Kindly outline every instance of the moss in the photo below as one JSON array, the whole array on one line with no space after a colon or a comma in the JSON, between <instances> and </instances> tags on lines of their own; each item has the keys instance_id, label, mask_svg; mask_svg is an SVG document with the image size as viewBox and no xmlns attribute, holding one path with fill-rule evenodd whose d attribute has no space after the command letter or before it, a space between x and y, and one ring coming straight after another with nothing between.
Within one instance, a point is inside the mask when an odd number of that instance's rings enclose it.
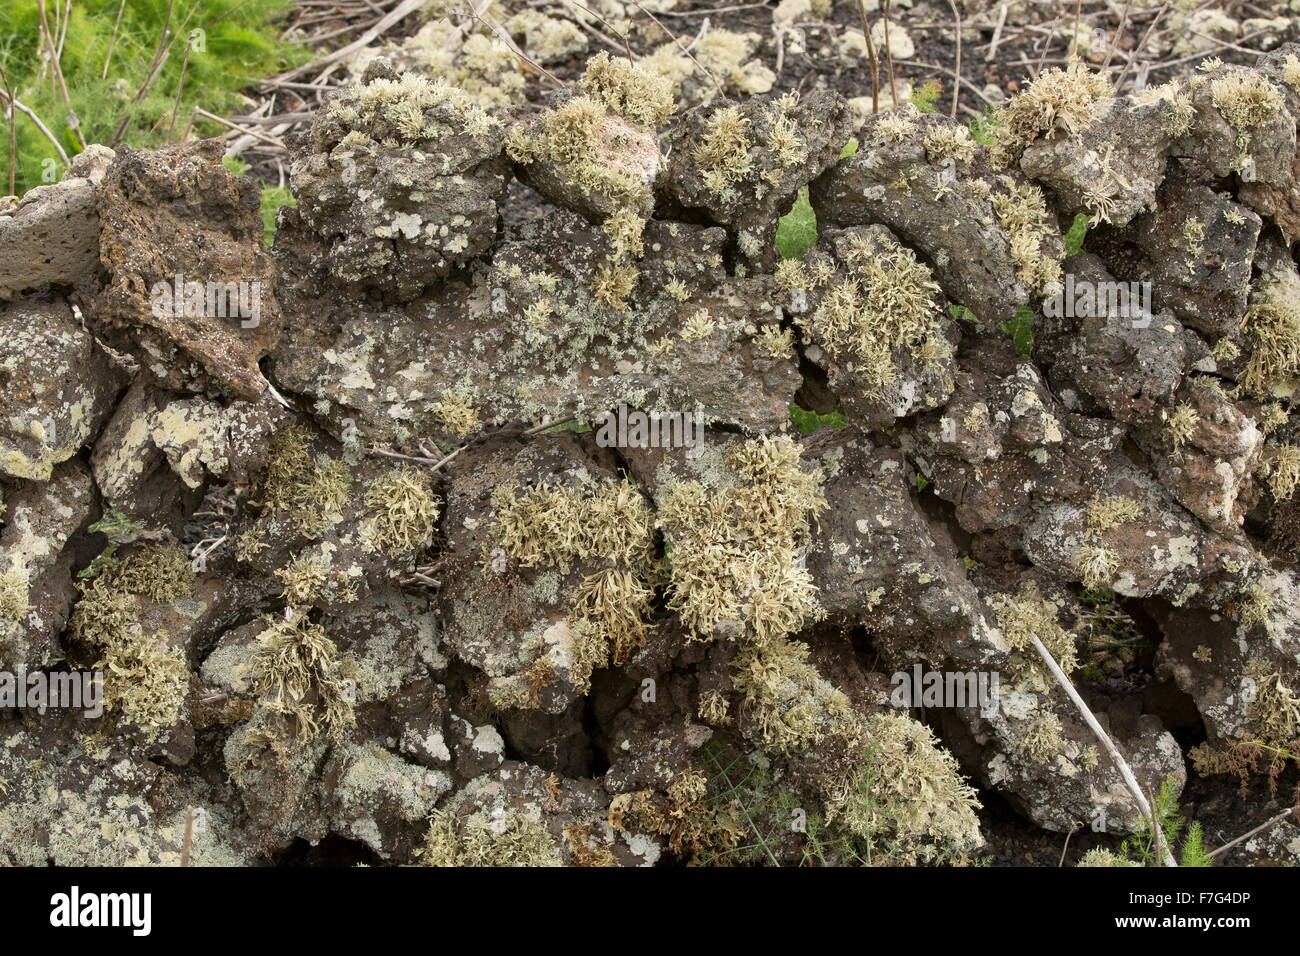
<instances>
[{"instance_id":1,"label":"moss","mask_svg":"<svg viewBox=\"0 0 1300 956\"><path fill-rule=\"evenodd\" d=\"M290 720L296 736L302 739L314 738L324 730L334 742L341 742L355 722L353 695L348 681L352 670L350 664L339 657L337 648L322 628L298 613L285 618L266 618L267 628L257 636L250 664L250 676L261 706Z\"/></svg>"},{"instance_id":2,"label":"moss","mask_svg":"<svg viewBox=\"0 0 1300 956\"><path fill-rule=\"evenodd\" d=\"M562 865L561 848L541 819L520 810L508 809L497 815L478 810L462 820L451 809L433 811L421 855L423 865L442 867L552 867Z\"/></svg>"},{"instance_id":3,"label":"moss","mask_svg":"<svg viewBox=\"0 0 1300 956\"><path fill-rule=\"evenodd\" d=\"M411 556L431 544L442 501L433 493L427 472L412 465L399 465L374 480L367 489L365 501L370 514L362 531L365 550L397 556Z\"/></svg>"},{"instance_id":4,"label":"moss","mask_svg":"<svg viewBox=\"0 0 1300 956\"><path fill-rule=\"evenodd\" d=\"M1014 164L1026 148L1040 138L1050 138L1059 133L1073 137L1089 128L1097 119L1095 106L1100 99L1111 94L1109 83L1103 74L1091 72L1083 63L1076 61L1064 68L1044 70L1026 89L998 110L992 154L995 164L1004 167Z\"/></svg>"},{"instance_id":5,"label":"moss","mask_svg":"<svg viewBox=\"0 0 1300 956\"><path fill-rule=\"evenodd\" d=\"M994 609L999 628L1011 651L1016 680L1027 681L1040 691L1054 685L1054 679L1034 647L1032 639L1036 635L1065 674L1070 674L1080 666L1074 639L1059 623L1059 606L1043 596L1035 582L1030 581L1023 585L1018 595L1002 594L994 596L989 603Z\"/></svg>"}]
</instances>

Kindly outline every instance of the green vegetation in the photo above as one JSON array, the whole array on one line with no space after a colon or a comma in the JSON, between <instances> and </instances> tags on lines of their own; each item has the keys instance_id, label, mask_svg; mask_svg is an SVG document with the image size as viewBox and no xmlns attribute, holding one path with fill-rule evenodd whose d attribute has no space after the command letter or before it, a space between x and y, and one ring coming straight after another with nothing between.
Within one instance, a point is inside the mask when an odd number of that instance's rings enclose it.
<instances>
[{"instance_id":1,"label":"green vegetation","mask_svg":"<svg viewBox=\"0 0 1300 956\"><path fill-rule=\"evenodd\" d=\"M840 412L833 412L823 415L802 408L796 404L791 404L789 408L791 421L799 433L804 435L811 434L825 427L838 428L848 427L849 420Z\"/></svg>"},{"instance_id":2,"label":"green vegetation","mask_svg":"<svg viewBox=\"0 0 1300 956\"><path fill-rule=\"evenodd\" d=\"M105 562L113 558L120 545L127 543L135 539L140 530L132 520L122 513L111 508L105 510L101 518L87 528L91 533L103 533L108 539L108 543L104 550L92 560L90 565L78 573L78 577L84 579L94 578L101 570Z\"/></svg>"},{"instance_id":3,"label":"green vegetation","mask_svg":"<svg viewBox=\"0 0 1300 956\"><path fill-rule=\"evenodd\" d=\"M268 184L262 184L261 203L261 211L264 227L264 241L267 246L272 245L276 230L276 215L279 209L286 206L295 206L297 203L287 186L272 186ZM236 158L228 157L222 160L233 175L240 176L247 174L250 168L248 164Z\"/></svg>"},{"instance_id":4,"label":"green vegetation","mask_svg":"<svg viewBox=\"0 0 1300 956\"><path fill-rule=\"evenodd\" d=\"M1012 318L999 323L997 328L1010 336L1017 351L1027 359L1031 356L1034 339L1034 312L1026 306L1021 306L1015 313Z\"/></svg>"},{"instance_id":5,"label":"green vegetation","mask_svg":"<svg viewBox=\"0 0 1300 956\"><path fill-rule=\"evenodd\" d=\"M1173 778L1168 778L1162 784L1153 807L1160 834L1159 847L1173 850L1185 824L1177 802L1177 786ZM1163 865L1157 856L1157 833L1147 818L1143 817L1141 823L1132 835L1122 842L1118 854L1119 859L1145 866ZM1200 824L1194 823L1189 826L1178 855L1182 866L1195 867L1206 867L1214 865L1203 845L1203 832Z\"/></svg>"},{"instance_id":6,"label":"green vegetation","mask_svg":"<svg viewBox=\"0 0 1300 956\"><path fill-rule=\"evenodd\" d=\"M1091 220L1089 215L1085 213L1078 213L1074 218L1070 227L1063 237L1065 243L1067 256L1081 254L1089 223Z\"/></svg>"},{"instance_id":7,"label":"green vegetation","mask_svg":"<svg viewBox=\"0 0 1300 956\"><path fill-rule=\"evenodd\" d=\"M982 114L970 117L966 124L973 139L978 143L984 146L990 146L994 143L998 124L997 110L992 106L986 106Z\"/></svg>"},{"instance_id":8,"label":"green vegetation","mask_svg":"<svg viewBox=\"0 0 1300 956\"><path fill-rule=\"evenodd\" d=\"M912 104L922 113L938 113L938 100L942 93L942 87L936 79L929 79L922 85L914 89L909 99Z\"/></svg>"},{"instance_id":9,"label":"green vegetation","mask_svg":"<svg viewBox=\"0 0 1300 956\"><path fill-rule=\"evenodd\" d=\"M68 158L92 143L149 147L182 140L191 130L192 111L197 107L218 115L239 108L239 91L251 83L308 59L311 53L281 40L279 21L291 3L280 0L74 0L67 15L62 4L29 0L8 0L0 9L0 62L14 95L44 123L57 145L20 111L17 116L15 190L19 195L31 187L57 181ZM195 121L193 132L203 136L223 129L206 121ZM62 52L52 62L51 47Z\"/></svg>"},{"instance_id":10,"label":"green vegetation","mask_svg":"<svg viewBox=\"0 0 1300 956\"><path fill-rule=\"evenodd\" d=\"M801 259L817 239L817 218L809 200L808 188L804 187L800 191L799 196L789 212L779 221L776 239L777 248L783 259Z\"/></svg>"}]
</instances>

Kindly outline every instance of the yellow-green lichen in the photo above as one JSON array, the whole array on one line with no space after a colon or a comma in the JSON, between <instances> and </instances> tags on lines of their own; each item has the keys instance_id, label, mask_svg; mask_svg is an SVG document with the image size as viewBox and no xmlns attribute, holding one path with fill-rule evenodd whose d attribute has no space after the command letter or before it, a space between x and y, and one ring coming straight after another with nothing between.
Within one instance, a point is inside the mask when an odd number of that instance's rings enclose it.
<instances>
[{"instance_id":1,"label":"yellow-green lichen","mask_svg":"<svg viewBox=\"0 0 1300 956\"><path fill-rule=\"evenodd\" d=\"M321 627L297 613L285 618L266 618L267 626L257 637L250 664L250 676L262 707L291 720L298 738L311 739L324 731L337 743L355 723L354 694L351 682L352 665L339 656L337 647Z\"/></svg>"},{"instance_id":2,"label":"yellow-green lichen","mask_svg":"<svg viewBox=\"0 0 1300 956\"><path fill-rule=\"evenodd\" d=\"M423 865L441 867L551 867L563 865L560 846L541 819L522 810L507 810L497 815L481 809L460 820L452 809L433 811L421 855Z\"/></svg>"},{"instance_id":3,"label":"yellow-green lichen","mask_svg":"<svg viewBox=\"0 0 1300 956\"><path fill-rule=\"evenodd\" d=\"M918 261L910 250L888 239L854 236L845 255L849 273L829 290L810 319L810 330L831 355L847 364L866 395L879 398L898 375L895 350L908 349L918 359L930 354L940 333L939 287L929 267Z\"/></svg>"},{"instance_id":4,"label":"yellow-green lichen","mask_svg":"<svg viewBox=\"0 0 1300 956\"><path fill-rule=\"evenodd\" d=\"M996 595L989 601L995 612L999 628L1011 651L1016 680L1027 682L1040 691L1052 686L1054 682L1050 672L1034 647L1033 638L1037 637L1065 674L1069 675L1080 665L1073 636L1059 624L1060 606L1043 596L1035 582L1025 583L1017 595L1004 594Z\"/></svg>"},{"instance_id":5,"label":"yellow-green lichen","mask_svg":"<svg viewBox=\"0 0 1300 956\"><path fill-rule=\"evenodd\" d=\"M694 639L709 640L722 632L733 638L748 634L761 642L795 632L822 614L810 574L796 561L797 552L807 544L809 521L826 507L819 471L804 471L800 466L800 446L787 436L762 437L734 445L725 455L726 486L708 487L696 478L667 482L659 498L659 526L665 531L671 574L669 607L678 612Z\"/></svg>"},{"instance_id":6,"label":"yellow-green lichen","mask_svg":"<svg viewBox=\"0 0 1300 956\"><path fill-rule=\"evenodd\" d=\"M369 514L362 530L363 545L366 550L397 556L411 556L431 543L440 509L440 499L434 494L427 472L412 465L399 465L372 481L367 489L365 501Z\"/></svg>"}]
</instances>

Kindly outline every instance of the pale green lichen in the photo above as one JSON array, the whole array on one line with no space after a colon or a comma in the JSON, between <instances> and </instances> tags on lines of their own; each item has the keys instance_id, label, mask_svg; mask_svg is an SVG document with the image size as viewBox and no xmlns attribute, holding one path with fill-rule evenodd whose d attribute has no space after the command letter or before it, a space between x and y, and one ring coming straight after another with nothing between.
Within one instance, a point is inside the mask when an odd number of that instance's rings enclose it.
<instances>
[{"instance_id":1,"label":"pale green lichen","mask_svg":"<svg viewBox=\"0 0 1300 956\"><path fill-rule=\"evenodd\" d=\"M751 644L741 651L732 665L732 676L735 688L742 696L742 707L755 726L764 749L773 752L800 752L822 743L831 736L852 740L862 736L861 720L846 695L823 679L814 666L808 662L809 648L803 643L776 636Z\"/></svg>"},{"instance_id":2,"label":"pale green lichen","mask_svg":"<svg viewBox=\"0 0 1300 956\"><path fill-rule=\"evenodd\" d=\"M898 376L896 349L908 349L914 357L923 358L932 352L941 331L940 289L931 270L906 248L889 239L854 236L845 258L849 273L828 291L811 317L808 328L832 356L847 363L866 396L880 397Z\"/></svg>"},{"instance_id":3,"label":"pale green lichen","mask_svg":"<svg viewBox=\"0 0 1300 956\"><path fill-rule=\"evenodd\" d=\"M278 432L271 441L270 453L261 479L260 496L262 506L267 512L288 514L297 530L308 537L316 537L333 521L339 517L349 501L352 481L347 465L321 454L313 454L311 432L303 426L295 425Z\"/></svg>"},{"instance_id":4,"label":"pale green lichen","mask_svg":"<svg viewBox=\"0 0 1300 956\"><path fill-rule=\"evenodd\" d=\"M1095 498L1088 506L1087 519L1089 530L1096 532L1104 532L1136 520L1142 516L1143 510L1140 504L1134 499L1124 496L1117 496L1112 498Z\"/></svg>"},{"instance_id":5,"label":"pale green lichen","mask_svg":"<svg viewBox=\"0 0 1300 956\"><path fill-rule=\"evenodd\" d=\"M479 413L468 394L460 391L452 391L443 395L441 399L430 405L430 411L438 425L448 434L461 439L465 438L482 427Z\"/></svg>"},{"instance_id":6,"label":"pale green lichen","mask_svg":"<svg viewBox=\"0 0 1300 956\"><path fill-rule=\"evenodd\" d=\"M1041 712L1035 716L1021 732L1018 741L1018 750L1036 764L1051 765L1063 751L1065 744L1060 719L1056 714L1049 712Z\"/></svg>"},{"instance_id":7,"label":"pale green lichen","mask_svg":"<svg viewBox=\"0 0 1300 956\"><path fill-rule=\"evenodd\" d=\"M1180 403L1172 411L1167 413L1166 422L1166 431L1173 448L1177 450L1191 439L1200 423L1200 415L1192 406Z\"/></svg>"},{"instance_id":8,"label":"pale green lichen","mask_svg":"<svg viewBox=\"0 0 1300 956\"><path fill-rule=\"evenodd\" d=\"M32 608L29 602L29 580L26 574L17 570L10 570L0 573L0 622L17 622L25 618Z\"/></svg>"},{"instance_id":9,"label":"pale green lichen","mask_svg":"<svg viewBox=\"0 0 1300 956\"><path fill-rule=\"evenodd\" d=\"M340 658L337 647L321 627L298 613L285 618L266 618L267 627L257 636L250 664L250 676L261 706L290 720L299 739L310 739L325 731L334 742L340 742L355 722L351 663Z\"/></svg>"},{"instance_id":10,"label":"pale green lichen","mask_svg":"<svg viewBox=\"0 0 1300 956\"><path fill-rule=\"evenodd\" d=\"M1006 175L1000 178L1001 191L991 193L990 202L999 223L1008 235L1011 257L1016 266L1019 279L1037 290L1042 291L1061 281L1061 262L1058 254L1051 254L1046 250L1058 239L1043 191L1031 183L1019 183Z\"/></svg>"},{"instance_id":11,"label":"pale green lichen","mask_svg":"<svg viewBox=\"0 0 1300 956\"><path fill-rule=\"evenodd\" d=\"M720 198L726 199L735 197L735 186L746 179L752 170L750 151L753 145L751 121L743 115L739 107L731 106L719 110L712 115L702 137L694 149L693 158L701 172L706 189Z\"/></svg>"},{"instance_id":12,"label":"pale green lichen","mask_svg":"<svg viewBox=\"0 0 1300 956\"><path fill-rule=\"evenodd\" d=\"M1059 624L1060 606L1044 597L1035 581L1024 584L1018 595L997 594L989 601L995 612L998 626L1012 653L1012 660L1017 681L1026 681L1040 691L1053 685L1053 677L1034 646L1034 637L1039 640L1065 674L1069 675L1080 666L1073 636Z\"/></svg>"},{"instance_id":13,"label":"pale green lichen","mask_svg":"<svg viewBox=\"0 0 1300 956\"><path fill-rule=\"evenodd\" d=\"M669 607L677 612L695 640L710 640L721 631L734 638L746 633L761 642L795 632L821 613L810 574L796 562L796 551L806 546L810 519L826 508L819 472L800 468L800 446L787 436L762 437L734 445L725 455L729 484L711 489L695 479L668 482L659 497L659 525L666 535L671 573Z\"/></svg>"},{"instance_id":14,"label":"pale green lichen","mask_svg":"<svg viewBox=\"0 0 1300 956\"><path fill-rule=\"evenodd\" d=\"M461 820L452 809L433 811L420 858L424 865L442 867L551 867L563 865L560 845L551 835L545 823L538 817L519 810L507 810L498 815L480 809Z\"/></svg>"},{"instance_id":15,"label":"pale green lichen","mask_svg":"<svg viewBox=\"0 0 1300 956\"><path fill-rule=\"evenodd\" d=\"M1300 480L1300 446L1289 444L1270 446L1268 454L1259 468L1261 476L1265 478L1273 498L1277 501L1289 500L1293 495Z\"/></svg>"},{"instance_id":16,"label":"pale green lichen","mask_svg":"<svg viewBox=\"0 0 1300 956\"><path fill-rule=\"evenodd\" d=\"M1115 551L1102 545L1094 543L1085 543L1075 550L1072 557L1073 570L1085 587L1092 589L1100 589L1109 587L1118 569L1118 557Z\"/></svg>"},{"instance_id":17,"label":"pale green lichen","mask_svg":"<svg viewBox=\"0 0 1300 956\"><path fill-rule=\"evenodd\" d=\"M398 556L411 556L431 543L440 511L441 501L433 492L427 471L411 465L399 465L375 479L367 488L365 502L369 513L362 527L363 547L368 551Z\"/></svg>"},{"instance_id":18,"label":"pale green lichen","mask_svg":"<svg viewBox=\"0 0 1300 956\"><path fill-rule=\"evenodd\" d=\"M1111 93L1110 85L1105 75L1091 71L1081 62L1075 61L1063 69L1046 69L1024 90L999 109L994 142L991 153L996 165L1004 167L1014 164L1026 148L1040 138L1050 138L1059 133L1068 137L1077 135L1090 127L1097 119L1096 103Z\"/></svg>"},{"instance_id":19,"label":"pale green lichen","mask_svg":"<svg viewBox=\"0 0 1300 956\"><path fill-rule=\"evenodd\" d=\"M311 604L318 598L329 579L329 569L317 558L308 554L297 555L287 566L275 570L275 574L280 580L283 586L282 596L288 605L293 607Z\"/></svg>"},{"instance_id":20,"label":"pale green lichen","mask_svg":"<svg viewBox=\"0 0 1300 956\"><path fill-rule=\"evenodd\" d=\"M602 101L614 112L635 125L652 129L662 125L670 118L676 107L670 82L660 75L620 57L612 57L607 53L601 52L587 62L581 85L584 91Z\"/></svg>"},{"instance_id":21,"label":"pale green lichen","mask_svg":"<svg viewBox=\"0 0 1300 956\"><path fill-rule=\"evenodd\" d=\"M597 569L585 575L574 590L570 607L570 624L576 635L575 659L571 668L571 681L581 692L589 689L592 671L612 664L621 665L645 642L654 591L649 581L653 571L652 551L654 540L652 512L641 494L629 481L587 481L575 488L538 485L521 494L511 485L500 486L493 494L494 519L491 531L496 544L522 568L548 567L568 574L575 566L598 565Z\"/></svg>"},{"instance_id":22,"label":"pale green lichen","mask_svg":"<svg viewBox=\"0 0 1300 956\"><path fill-rule=\"evenodd\" d=\"M168 634L144 627L145 602L166 605L189 595L193 576L190 561L181 547L146 544L125 555L117 555L102 563L99 575L82 587L83 593L72 612L70 632L96 650L100 656L94 667L105 670L104 699L106 709L119 713L125 722L150 731L170 726L180 718L189 689L189 666L183 649L172 642Z\"/></svg>"},{"instance_id":23,"label":"pale green lichen","mask_svg":"<svg viewBox=\"0 0 1300 956\"><path fill-rule=\"evenodd\" d=\"M1251 303L1240 325L1250 347L1250 354L1240 378L1243 390L1247 393L1264 399L1291 394L1300 375L1300 278L1292 268L1262 275L1252 290Z\"/></svg>"},{"instance_id":24,"label":"pale green lichen","mask_svg":"<svg viewBox=\"0 0 1300 956\"><path fill-rule=\"evenodd\" d=\"M965 862L984 842L979 829L977 792L965 779L956 760L925 725L903 714L880 713L866 718L868 737L866 767L850 789L830 799L830 809L836 822L864 840L872 841L891 860L905 865Z\"/></svg>"},{"instance_id":25,"label":"pale green lichen","mask_svg":"<svg viewBox=\"0 0 1300 956\"><path fill-rule=\"evenodd\" d=\"M1252 70L1234 69L1214 79L1210 84L1212 102L1236 133L1235 145L1243 159L1249 152L1252 129L1267 124L1279 115L1283 104L1283 95L1267 78Z\"/></svg>"}]
</instances>

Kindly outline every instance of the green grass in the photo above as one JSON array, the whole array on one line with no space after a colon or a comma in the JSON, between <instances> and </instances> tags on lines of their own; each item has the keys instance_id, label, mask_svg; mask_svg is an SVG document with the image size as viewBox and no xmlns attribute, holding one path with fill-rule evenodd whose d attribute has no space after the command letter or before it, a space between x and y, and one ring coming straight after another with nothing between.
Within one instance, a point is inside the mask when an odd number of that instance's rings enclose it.
<instances>
[{"instance_id":1,"label":"green grass","mask_svg":"<svg viewBox=\"0 0 1300 956\"><path fill-rule=\"evenodd\" d=\"M0 7L0 64L19 100L39 117L69 158L91 143L154 147L185 136L194 106L218 115L241 109L239 91L256 81L310 59L311 52L279 40L284 14L293 5L287 0L174 0L169 21L167 0L73 0L66 25L58 20L63 4L49 0L44 5L51 33L64 36L60 61L68 99L51 69L42 67L45 42L38 0L6 0ZM56 181L63 173L63 160L58 149L26 115L16 114L15 190L19 195L34 186ZM8 128L0 152L0 191L9 189ZM212 135L225 129L207 120L195 124L196 135Z\"/></svg>"},{"instance_id":2,"label":"green grass","mask_svg":"<svg viewBox=\"0 0 1300 956\"><path fill-rule=\"evenodd\" d=\"M269 247L273 242L276 230L276 213L282 207L296 205L296 201L287 187L262 184L261 201L261 214L264 226L264 242ZM247 164L236 158L227 157L222 161L233 174L240 176L247 174L250 168Z\"/></svg>"},{"instance_id":3,"label":"green grass","mask_svg":"<svg viewBox=\"0 0 1300 956\"><path fill-rule=\"evenodd\" d=\"M779 221L776 242L778 251L783 259L801 259L816 241L818 236L816 215L810 203L808 189L805 187L800 190L799 196L789 212ZM852 157L857 153L858 143L857 139L851 139L840 152L840 158Z\"/></svg>"}]
</instances>

